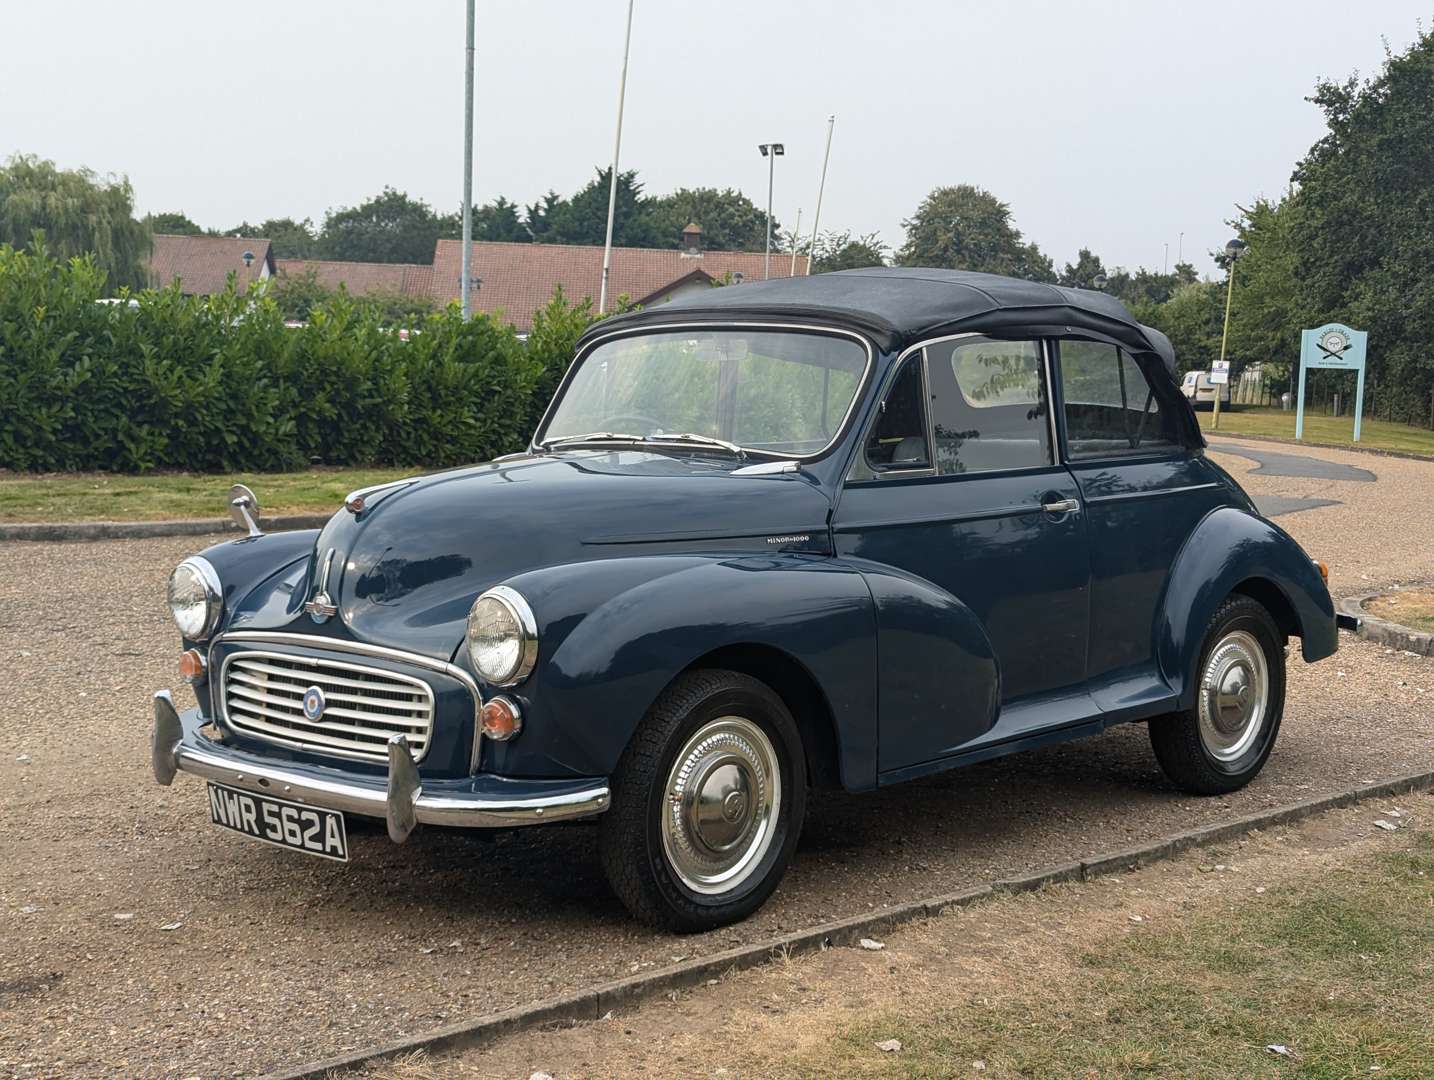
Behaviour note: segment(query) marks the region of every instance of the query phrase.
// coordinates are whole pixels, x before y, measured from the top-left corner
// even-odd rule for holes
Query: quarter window
[[[866,452],[867,462],[871,469],[878,472],[930,469],[930,459],[923,402],[922,355],[918,352],[907,359],[892,383],[867,443]]]
[[[927,348],[930,378],[937,472],[944,475],[1043,467],[1052,464],[1048,402],[1039,341],[1005,341],[974,337],[938,343]]]
[[[1135,359],[1123,350],[1106,343],[1069,340],[1060,343],[1060,362],[1069,455],[1072,460],[1164,452],[1181,445],[1173,414],[1161,408],[1152,385]]]

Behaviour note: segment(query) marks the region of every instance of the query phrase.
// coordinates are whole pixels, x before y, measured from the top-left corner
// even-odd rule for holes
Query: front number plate
[[[207,786],[212,823],[252,838],[312,855],[339,861],[348,861],[346,833],[341,813],[233,789],[210,782]]]

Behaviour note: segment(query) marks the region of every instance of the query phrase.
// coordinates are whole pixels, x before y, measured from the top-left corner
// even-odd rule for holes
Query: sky
[[[1434,13],[1432,0],[1207,0],[1199,5],[1169,0],[948,0],[755,0],[636,0],[621,155],[653,195],[689,186],[737,187],[764,206],[768,171],[756,145],[780,140],[787,154],[776,162],[774,214],[783,227],[811,228],[829,114],[837,116],[820,226],[902,242],[902,224],[932,187],[979,184],[1010,204],[1016,226],[1060,265],[1088,245],[1112,266],[1160,268],[1181,253],[1207,274],[1239,203],[1282,195],[1295,163],[1324,130],[1318,110],[1305,100],[1318,79],[1377,73],[1386,47],[1405,48]],[[181,210],[207,228],[282,216],[321,218],[328,207],[354,205],[390,184],[445,211],[461,205],[464,5],[461,1],[249,0],[242,5],[3,0],[4,65],[0,65],[0,157],[19,151],[131,178],[140,212]],[[478,0],[475,200],[533,201],[550,188],[569,195],[611,159],[626,0]]]

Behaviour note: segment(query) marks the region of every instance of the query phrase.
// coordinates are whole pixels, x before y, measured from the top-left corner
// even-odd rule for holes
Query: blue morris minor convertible
[[[1191,793],[1227,793],[1251,781],[1271,754],[1284,710],[1286,639],[1297,637],[1306,662],[1335,652],[1338,626],[1322,568],[1261,513],[1231,477],[1208,459],[1167,339],[1106,295],[980,274],[916,269],[873,269],[725,288],[593,325],[526,451],[485,464],[355,491],[321,530],[259,535],[252,492],[236,487],[231,508],[252,534],[181,562],[167,593],[183,641],[180,668],[199,704],[181,713],[166,690],[156,694],[152,768],[162,785],[182,770],[206,779],[212,822],[261,840],[330,859],[348,858],[348,816],[382,819],[397,843],[421,823],[486,829],[595,818],[600,859],[615,892],[639,920],[688,932],[744,918],[771,896],[794,852],[812,786],[859,792],[1132,722],[1146,722],[1156,759],[1173,784]]]

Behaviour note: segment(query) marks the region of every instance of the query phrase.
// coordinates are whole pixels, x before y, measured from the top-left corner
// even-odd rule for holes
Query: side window
[[[1171,450],[1181,445],[1174,417],[1167,411],[1162,411],[1150,383],[1139,365],[1130,355],[1112,344],[1067,339],[1060,344],[1060,363],[1069,455],[1072,460],[1154,453]]]
[[[944,342],[928,347],[937,470],[942,475],[1042,467],[1052,464],[1049,414],[1040,343],[1036,341],[1005,341],[976,337]]]
[[[922,354],[918,351],[908,358],[892,383],[882,406],[882,410],[867,442],[866,451],[867,465],[876,472],[924,469],[931,467],[923,402]]]

